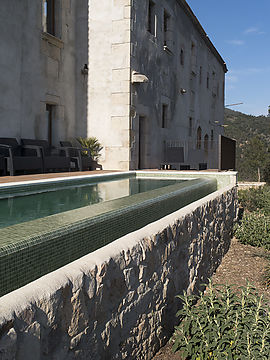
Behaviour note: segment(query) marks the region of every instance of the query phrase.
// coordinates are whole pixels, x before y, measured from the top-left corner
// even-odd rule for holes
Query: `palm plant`
[[[77,138],[77,140],[81,145],[82,147],[87,149],[90,150],[91,155],[93,159],[93,160],[97,161],[101,155],[101,151],[103,148],[103,147],[96,137],[92,137],[84,138],[81,137]]]

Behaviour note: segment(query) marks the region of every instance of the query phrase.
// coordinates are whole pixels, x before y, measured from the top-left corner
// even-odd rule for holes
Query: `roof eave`
[[[197,18],[190,7],[185,0],[177,0],[191,20],[196,27],[205,42],[208,47],[212,52],[223,67],[224,73],[227,73],[228,71],[227,65],[217,50],[208,36]]]

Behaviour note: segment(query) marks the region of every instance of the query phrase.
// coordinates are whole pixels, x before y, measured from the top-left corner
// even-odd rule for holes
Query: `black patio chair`
[[[81,147],[74,147],[70,141],[60,141],[60,144],[63,149],[66,153],[66,156],[68,156],[72,159],[79,171],[90,170],[96,170],[97,168],[102,170],[102,165],[97,163],[97,161],[93,160],[89,149]]]
[[[33,146],[20,146],[16,138],[0,138],[0,149],[1,163],[4,157],[4,173],[8,172],[11,176],[15,175],[17,171],[26,172],[43,172],[43,166],[42,155],[39,147]]]
[[[65,156],[65,152],[60,150],[62,149],[61,148],[57,148],[49,145],[49,144],[47,140],[30,139],[21,139],[22,145],[25,146],[31,146],[33,145],[39,147],[41,150],[43,161],[43,168],[44,172],[55,171],[70,171],[70,158]]]

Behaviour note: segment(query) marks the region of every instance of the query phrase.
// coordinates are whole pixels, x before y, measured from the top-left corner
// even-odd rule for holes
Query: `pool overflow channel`
[[[11,226],[5,226],[3,218],[0,222],[0,263],[0,296],[1,296],[102,247],[119,238],[167,215],[217,190],[217,178],[211,177],[183,179],[180,173],[170,176],[160,174],[148,174],[124,173],[86,176],[74,179],[43,181],[0,187],[0,203],[6,201],[1,207],[0,214],[2,218],[8,213],[8,222]],[[49,193],[50,200],[48,204],[46,197]],[[82,200],[77,204],[77,196]],[[43,205],[42,200],[47,204],[47,208]]]

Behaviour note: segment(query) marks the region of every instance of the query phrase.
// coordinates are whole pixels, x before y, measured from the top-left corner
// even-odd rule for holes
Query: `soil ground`
[[[255,287],[260,295],[263,294],[268,303],[270,303],[270,288],[268,291],[263,284],[263,276],[264,270],[268,263],[268,261],[265,257],[266,251],[261,248],[257,248],[247,245],[240,244],[236,239],[233,239],[229,250],[225,256],[221,264],[212,278],[213,284],[234,284],[238,286],[245,286],[247,280]],[[155,356],[152,360],[181,360],[178,354],[174,354],[171,349],[171,344],[167,343]]]

